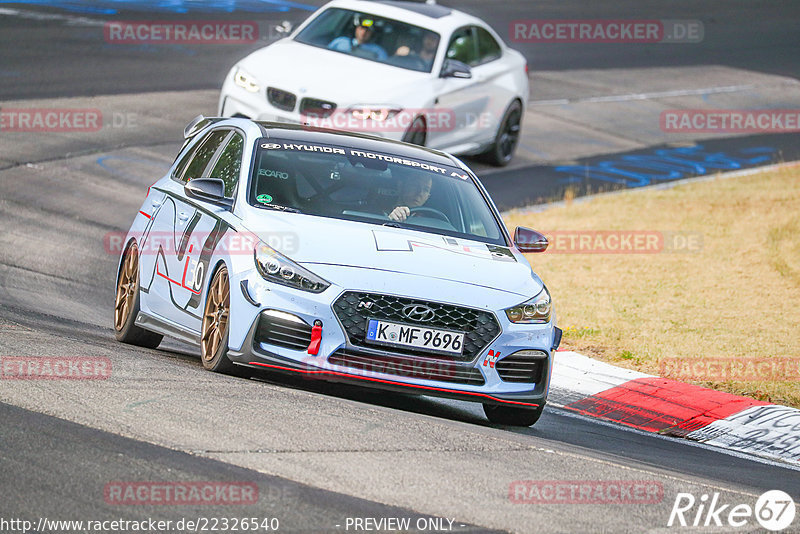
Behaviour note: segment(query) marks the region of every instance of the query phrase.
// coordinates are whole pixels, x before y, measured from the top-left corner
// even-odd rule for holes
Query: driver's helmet
[[[355,27],[361,26],[367,28],[371,30],[375,30],[375,22],[374,18],[361,14],[355,14],[353,21]]]

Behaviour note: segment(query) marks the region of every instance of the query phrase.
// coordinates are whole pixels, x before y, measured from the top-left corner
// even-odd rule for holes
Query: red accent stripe
[[[258,362],[250,362],[250,365],[255,365],[270,368],[306,374],[312,374],[316,375],[323,374],[365,380],[399,386],[452,393],[463,395],[469,395],[482,397],[503,403],[534,407],[539,407],[539,404],[505,400],[486,394],[474,392],[469,392],[451,389],[411,384],[355,375],[351,374],[325,370],[315,370],[297,369]]]
[[[140,214],[141,214],[147,218],[150,219],[151,217],[152,216],[140,210],[139,213]]]
[[[715,421],[739,412],[751,406],[770,404],[752,399],[663,378],[652,377],[632,380],[621,385],[569,404],[564,408],[586,415],[597,417],[647,431],[677,436],[684,436]]]
[[[180,282],[171,279],[166,275],[160,272],[158,261],[156,261],[156,274],[161,277],[167,280],[171,283],[178,285],[186,289],[195,294],[200,294],[200,291],[197,291],[190,287],[186,286]],[[185,277],[185,270],[184,275]]]

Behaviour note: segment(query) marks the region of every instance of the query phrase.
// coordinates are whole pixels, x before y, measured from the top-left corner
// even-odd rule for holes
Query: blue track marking
[[[75,13],[101,15],[114,15],[122,11],[139,11],[159,13],[221,13],[244,12],[258,13],[267,12],[287,12],[293,10],[314,11],[318,7],[302,3],[285,0],[102,0],[95,2],[89,2],[82,0],[3,0],[2,4],[19,4],[31,6],[38,6],[51,7]]]

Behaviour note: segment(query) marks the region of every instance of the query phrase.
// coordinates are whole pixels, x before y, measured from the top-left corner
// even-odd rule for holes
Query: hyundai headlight
[[[241,87],[250,92],[254,93],[260,91],[260,85],[256,79],[252,76],[240,68],[237,68],[234,74],[234,80],[235,84]]]
[[[254,257],[257,270],[265,280],[297,289],[314,293],[320,293],[329,287],[330,283],[294,262],[282,254],[260,241],[256,246],[254,253]]]
[[[545,286],[542,291],[535,297],[523,303],[505,310],[508,319],[513,323],[549,323],[552,311],[552,304],[550,294]]]
[[[379,105],[359,105],[353,107],[349,110],[352,116],[358,120],[365,120],[369,119],[380,122],[384,121],[394,116],[402,110],[393,106]]]

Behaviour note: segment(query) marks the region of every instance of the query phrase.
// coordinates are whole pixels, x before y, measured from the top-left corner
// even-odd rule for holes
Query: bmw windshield
[[[440,38],[436,32],[395,20],[340,8],[331,8],[324,11],[306,26],[294,39],[298,42],[400,67],[421,72],[430,72],[438,49]]]
[[[507,245],[499,223],[473,180],[462,170],[455,167],[342,146],[300,143],[296,141],[263,138],[258,141],[248,201],[251,205],[265,209],[296,211],[310,215],[407,228],[501,245]]]

